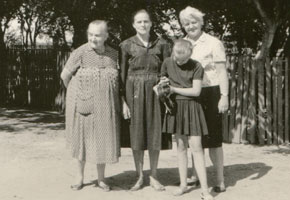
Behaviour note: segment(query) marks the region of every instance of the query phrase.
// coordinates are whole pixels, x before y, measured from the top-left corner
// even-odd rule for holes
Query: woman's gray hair
[[[107,32],[108,30],[108,25],[107,21],[103,20],[94,20],[93,22],[92,20],[88,26],[87,31],[91,24],[92,25],[103,26]]]
[[[205,14],[203,13],[199,10],[193,7],[189,6],[188,5],[185,9],[181,10],[181,11],[179,15],[180,20],[181,24],[183,24],[183,20],[190,18],[194,18],[198,21],[199,21],[201,25],[204,25],[204,21],[203,18]]]

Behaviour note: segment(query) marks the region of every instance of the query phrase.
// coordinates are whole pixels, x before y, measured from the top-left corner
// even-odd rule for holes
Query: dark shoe
[[[200,181],[198,179],[194,178],[190,177],[192,178],[187,178],[187,185],[196,187],[200,186]]]
[[[84,185],[82,184],[79,184],[75,185],[71,185],[70,188],[75,191],[77,191],[82,189]]]
[[[222,188],[218,186],[214,186],[216,187],[213,187],[213,191],[217,193],[221,193],[226,191],[226,188]]]

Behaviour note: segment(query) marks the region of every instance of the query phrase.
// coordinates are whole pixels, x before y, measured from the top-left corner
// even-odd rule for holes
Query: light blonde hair
[[[194,18],[198,21],[199,21],[201,25],[204,25],[204,21],[203,18],[205,14],[203,13],[199,10],[193,7],[189,6],[188,5],[185,9],[181,10],[179,16],[181,24],[183,24],[183,21],[186,19]]]
[[[183,39],[179,39],[174,42],[173,50],[173,54],[174,56],[176,51],[177,52],[181,54],[188,54],[190,57],[192,52],[193,47],[192,43],[190,41]]]

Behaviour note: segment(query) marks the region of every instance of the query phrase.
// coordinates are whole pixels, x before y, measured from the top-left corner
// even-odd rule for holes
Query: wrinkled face
[[[182,20],[181,22],[184,29],[190,38],[194,39],[198,39],[202,32],[201,29],[202,27],[201,22],[196,19],[197,18],[192,17],[188,17],[188,18]]]
[[[137,13],[134,18],[133,26],[137,33],[141,35],[144,35],[149,34],[150,30],[152,26],[152,23],[148,14],[144,12],[139,12],[141,13]]]
[[[173,55],[174,59],[178,65],[182,65],[186,63],[187,63],[191,56],[192,52],[191,50],[183,51],[179,51],[175,49],[173,49]]]
[[[92,24],[90,24],[87,32],[88,36],[88,42],[90,46],[94,49],[98,49],[99,48],[104,47],[104,43],[107,39],[108,38],[108,34],[106,25],[102,24],[98,25]]]

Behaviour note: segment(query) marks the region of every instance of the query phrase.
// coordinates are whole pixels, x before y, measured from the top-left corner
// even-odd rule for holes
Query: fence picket
[[[266,103],[267,111],[266,126],[267,144],[272,144],[272,108],[272,99],[271,95],[272,93],[271,76],[271,67],[270,60],[268,57],[266,60],[266,87],[265,85],[266,93]]]
[[[288,57],[285,61],[285,143],[288,144],[289,144],[289,59]]]

